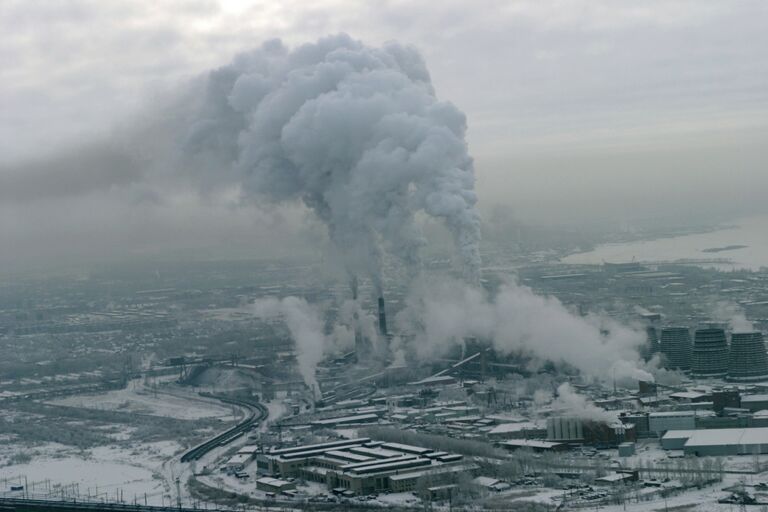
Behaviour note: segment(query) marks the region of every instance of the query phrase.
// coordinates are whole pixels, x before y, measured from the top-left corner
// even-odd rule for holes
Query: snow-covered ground
[[[91,424],[87,420],[65,421],[70,426],[78,422],[92,431],[104,431],[113,443],[84,450],[59,444],[30,441],[24,444],[9,442],[0,445],[0,458],[6,465],[0,469],[0,492],[8,492],[12,483],[27,482],[27,493],[60,497],[79,495],[79,499],[100,499],[130,503],[168,504],[176,500],[175,479],[180,479],[183,503],[190,503],[184,484],[198,465],[181,464],[179,457],[187,449],[169,436],[168,440],[151,442],[134,440],[134,433],[138,428],[129,424]],[[53,405],[108,411],[126,412],[181,420],[220,420],[222,425],[210,428],[212,436],[243,416],[245,412],[239,407],[231,408],[213,399],[201,397],[193,390],[168,383],[156,390],[149,389],[136,379],[125,389],[89,395],[74,396],[51,401]],[[282,412],[281,404],[270,404],[270,411],[277,416]],[[215,452],[212,457],[221,456],[227,447]],[[54,416],[48,421],[58,421]],[[206,458],[208,464],[215,462]]]
[[[110,410],[194,420],[199,419],[216,418],[226,421],[234,421],[235,417],[232,409],[212,400],[199,397],[186,390],[175,388],[172,394],[167,391],[155,392],[142,386],[135,380],[130,385],[124,389],[95,394],[72,396],[48,402],[57,405],[105,410]]]
[[[0,468],[0,491],[9,492],[10,486],[26,482],[29,495],[56,497],[68,496],[83,499],[102,499],[113,502],[121,499],[127,503],[144,503],[145,497],[148,504],[167,504],[169,497],[163,497],[170,489],[170,483],[162,476],[162,468],[166,460],[179,452],[181,448],[174,440],[138,445],[132,448],[120,448],[116,446],[102,447],[81,451],[54,443],[35,447],[33,459],[28,463],[12,465]]]

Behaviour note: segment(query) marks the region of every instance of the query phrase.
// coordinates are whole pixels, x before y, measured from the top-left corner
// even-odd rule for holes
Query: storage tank
[[[579,441],[583,440],[583,428],[582,421],[579,417],[563,416],[553,417],[547,419],[547,440],[556,441]]]
[[[660,345],[661,351],[666,357],[668,369],[689,370],[691,366],[691,340],[690,333],[687,327],[665,327],[661,332]]]
[[[704,378],[718,378],[726,376],[728,369],[729,354],[726,336],[724,329],[712,327],[708,327],[696,330],[694,340],[691,367],[691,375],[695,377]]]
[[[747,332],[733,332],[731,339],[731,343],[728,360],[728,368],[727,379],[731,381],[744,382],[764,380],[768,379],[768,358],[762,333],[758,331],[751,331]]]

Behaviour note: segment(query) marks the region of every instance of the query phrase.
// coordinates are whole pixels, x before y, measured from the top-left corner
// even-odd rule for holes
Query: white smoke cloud
[[[585,420],[603,422],[609,424],[619,421],[617,413],[603,409],[597,406],[587,397],[576,392],[570,384],[566,382],[560,385],[557,389],[557,397],[552,404],[553,409],[565,409],[571,415]]]
[[[390,42],[380,48],[370,48],[342,33],[291,49],[276,40],[265,43],[260,49],[239,55],[229,64],[210,73],[206,89],[185,143],[191,166],[212,168],[217,179],[239,184],[244,200],[260,203],[303,202],[327,225],[330,237],[342,253],[347,270],[352,274],[367,273],[379,287],[381,250],[387,250],[401,259],[413,273],[420,267],[419,250],[425,241],[413,218],[419,211],[442,220],[452,233],[467,277],[476,282],[479,269],[479,218],[476,211],[473,162],[467,151],[465,116],[451,104],[437,100],[424,62],[415,49]]]
[[[342,303],[337,320],[332,327],[330,334],[326,335],[322,312],[318,306],[308,303],[305,299],[293,296],[289,296],[281,299],[272,298],[258,299],[253,302],[251,310],[255,316],[265,319],[283,319],[294,341],[299,372],[307,386],[317,388],[316,370],[318,363],[326,356],[354,349],[356,328],[366,338],[376,344],[378,334],[375,325],[375,317],[363,310],[357,301],[347,300]]]
[[[359,301],[352,300],[345,300],[340,307],[338,321],[352,330],[358,329],[361,335],[375,344],[378,339],[378,333],[376,325],[377,319],[370,311],[363,309]]]
[[[555,298],[536,295],[530,288],[513,284],[503,285],[495,296],[489,297],[482,291],[454,281],[443,281],[442,283],[420,286],[409,296],[407,306],[396,319],[401,330],[415,335],[414,349],[419,357],[429,358],[455,344],[462,344],[465,338],[474,337],[491,342],[496,350],[503,354],[519,351],[543,360],[569,364],[589,376],[608,380],[616,378],[617,382],[629,379],[653,380],[653,376],[644,369],[637,350],[645,341],[645,334],[631,329],[610,319],[597,316],[580,317],[571,313]]]
[[[358,301],[352,300],[345,300],[341,305],[336,323],[333,326],[333,331],[332,335],[328,340],[329,344],[324,351],[328,354],[345,352],[355,348],[355,341],[356,331],[365,339],[369,340],[376,346],[378,339],[378,333],[376,327],[376,318],[371,314],[363,309]]]
[[[718,301],[711,308],[710,316],[717,322],[728,322],[734,332],[743,332],[754,331],[754,324],[748,320],[742,307],[732,302],[724,301]]]
[[[253,311],[256,316],[266,319],[283,318],[296,345],[298,368],[305,383],[311,388],[317,389],[316,370],[317,365],[323,358],[325,347],[329,344],[323,330],[324,325],[318,310],[301,298],[291,296],[281,299],[269,298],[256,300],[253,305]]]

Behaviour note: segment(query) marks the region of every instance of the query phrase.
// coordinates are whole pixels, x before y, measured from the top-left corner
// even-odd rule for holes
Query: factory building
[[[569,416],[560,416],[547,418],[547,441],[571,444],[586,444],[600,446],[616,446],[625,441],[635,441],[637,433],[634,424],[626,424],[619,421],[611,424],[600,421],[591,421]]]
[[[263,477],[256,480],[257,489],[268,492],[278,493],[296,489],[295,483],[279,479],[267,477]]]
[[[713,411],[694,411],[671,411],[650,413],[648,416],[649,426],[649,430],[657,435],[662,435],[666,432],[672,430],[692,430],[696,428],[697,419],[701,417],[714,415]]]
[[[649,417],[648,413],[637,413],[631,414],[623,413],[619,415],[619,420],[626,425],[634,425],[636,436],[642,438],[649,437],[653,437],[653,433],[650,432],[649,423]]]
[[[545,425],[538,421],[524,421],[526,422],[506,423],[502,423],[491,428],[487,433],[488,438],[493,440],[504,439],[539,439],[548,436],[548,430]]]
[[[729,356],[726,335],[724,329],[710,327],[696,330],[694,340],[691,369],[691,375],[700,378],[721,378],[727,376]]]
[[[731,429],[714,429],[668,432],[662,439],[662,448],[667,449],[682,449],[686,455],[705,456],[752,455],[768,453],[768,428],[735,428]]]
[[[665,355],[667,363],[667,367],[671,369],[686,370],[690,369],[691,365],[691,340],[688,328],[684,327],[668,327],[661,330],[660,344],[661,352]]]
[[[552,417],[547,419],[547,440],[554,441],[576,441],[580,442],[584,440],[583,427],[582,420],[577,417],[572,417],[563,416],[559,417]]]
[[[736,332],[732,333],[728,364],[727,379],[736,382],[746,382],[768,380],[768,358],[762,333],[758,331],[750,332]]]
[[[354,494],[363,494],[386,491],[401,492],[413,490],[421,478],[428,478],[430,482],[448,481],[460,473],[472,473],[478,469],[477,465],[465,462],[462,455],[437,451],[427,448],[396,443],[389,443],[363,438],[351,440],[317,444],[274,450],[258,456],[259,471],[283,478],[298,477],[325,484],[330,488]]]
[[[369,425],[378,423],[379,419],[379,415],[375,413],[367,413],[326,419],[312,421],[310,425],[314,428],[331,428],[354,425]]]
[[[764,394],[759,394],[757,395],[746,395],[741,397],[741,407],[750,411],[754,412],[768,409],[768,395]]]
[[[521,449],[526,449],[535,452],[548,452],[563,451],[567,449],[567,445],[563,443],[552,442],[539,440],[523,439],[515,439],[501,442],[498,446],[510,451],[515,451]]]
[[[728,388],[724,389],[720,389],[712,391],[713,410],[718,414],[722,414],[726,408],[732,409],[741,407],[741,398],[739,390],[734,388]]]

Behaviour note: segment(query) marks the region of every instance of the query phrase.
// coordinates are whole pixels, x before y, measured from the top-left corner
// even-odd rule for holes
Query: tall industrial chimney
[[[355,349],[358,359],[362,357],[365,351],[365,341],[362,334],[359,323],[357,310],[354,313],[354,324]],[[356,304],[358,300],[358,281],[356,276],[353,276],[350,284],[352,291],[352,299]]]
[[[379,296],[378,301],[379,330],[379,332],[381,335],[386,337],[388,333],[386,320],[385,305],[383,296]]]

